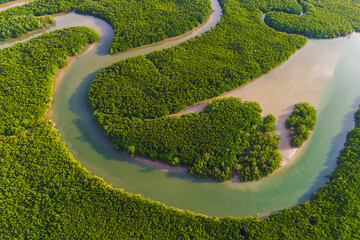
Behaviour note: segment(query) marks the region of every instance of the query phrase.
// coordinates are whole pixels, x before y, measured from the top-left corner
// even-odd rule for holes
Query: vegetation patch
[[[360,5],[358,1],[338,0],[302,0],[298,2],[303,6],[303,15],[298,15],[281,12],[272,11],[266,14],[265,21],[268,25],[280,31],[291,33],[301,34],[309,37],[318,38],[330,38],[343,36],[352,32],[360,30]]]
[[[2,41],[11,38],[16,38],[29,32],[41,28],[46,27],[54,23],[55,23],[55,19],[54,19],[50,16],[44,16],[36,17],[31,15],[23,16],[25,15],[21,16],[12,16],[8,18],[1,18],[0,16],[0,40]]]
[[[177,112],[204,99],[215,97],[226,91],[233,89],[268,71],[286,59],[306,42],[305,37],[276,32],[261,21],[261,11],[250,7],[235,0],[222,1],[224,13],[223,20],[212,30],[201,36],[175,47],[118,62],[100,72],[89,89],[89,101],[95,112],[95,117],[119,150],[125,150],[132,154],[160,160],[171,165],[179,164],[188,167],[188,173],[203,177],[208,177],[221,181],[229,178],[237,171],[241,180],[246,181],[260,179],[272,172],[279,166],[280,158],[277,152],[278,139],[267,131],[262,131],[264,123],[260,116],[260,107],[244,107],[240,102],[236,103],[234,99],[216,102],[224,105],[210,107],[201,114],[191,114],[183,117],[159,118],[171,113]],[[269,127],[275,120],[269,116]],[[237,104],[239,108],[229,107]],[[238,139],[242,131],[242,140]],[[253,111],[258,108],[258,112]]]
[[[0,141],[0,189],[0,239],[64,239],[68,238],[81,239],[358,239],[360,235],[359,223],[360,203],[360,160],[360,109],[355,115],[355,128],[348,134],[344,149],[340,154],[337,168],[330,178],[330,183],[323,187],[312,196],[311,200],[294,208],[273,214],[262,222],[257,216],[243,219],[228,217],[222,219],[194,214],[188,211],[182,211],[167,207],[162,204],[107,186],[101,178],[93,177],[76,162],[65,146],[56,130],[51,127],[52,122],[47,122],[31,130],[22,132],[15,136],[5,137]],[[193,93],[202,87],[194,88],[187,92],[189,84],[184,87],[185,91],[174,82],[175,88],[180,88],[179,103],[164,104],[163,110],[149,112],[135,107],[128,113],[117,108],[116,104],[107,106],[100,111],[99,118],[112,111],[120,111],[119,115],[133,119],[151,121],[150,116],[173,111],[187,102],[180,99],[200,95],[184,93]],[[29,86],[23,85],[9,89],[17,93],[17,99],[7,92],[4,83],[13,81],[12,77],[27,68],[24,64],[21,68],[16,68],[8,72],[6,80],[0,78],[2,110],[6,103],[12,104],[5,96],[12,100],[21,99],[23,93]],[[148,58],[141,58],[154,67],[155,80],[174,79],[178,74],[187,73],[172,71],[185,65],[187,70],[192,67],[179,60],[178,65],[170,65],[169,75],[165,74],[166,65],[159,64],[160,60],[151,62]],[[5,56],[13,60],[10,65],[2,64],[7,58],[1,57],[1,74],[11,69],[11,64],[17,65],[25,53],[20,51],[22,46],[25,50],[26,44],[19,44],[1,51],[0,55],[16,49],[20,50]],[[66,35],[70,36],[69,30],[65,30],[65,39],[58,36],[63,42],[56,42],[54,38],[45,42],[47,35],[41,38],[46,44],[42,45],[38,42],[32,42],[41,51],[47,53],[47,49],[53,47],[50,43],[54,40],[60,47],[66,41],[70,46],[74,38],[66,39]],[[114,71],[113,80],[118,76],[124,80],[130,74],[141,77],[142,69],[135,65],[124,75],[121,68]],[[87,41],[81,38],[85,45],[90,38],[95,40],[97,35],[85,28],[75,28],[73,35],[77,37],[83,34],[88,35]],[[176,60],[176,50],[183,54],[193,44],[191,41],[169,51],[171,60]],[[250,14],[248,19],[239,13],[235,15],[244,21],[240,22],[250,29],[251,25],[246,25],[259,18],[260,13]],[[51,62],[49,69],[55,72],[71,50],[59,55],[55,53],[58,58],[55,65]],[[266,58],[256,58],[257,50],[256,42],[249,41],[247,46],[255,46],[251,54],[260,66],[267,66],[262,62],[258,63],[256,59],[262,59],[266,62]],[[1,127],[10,123],[15,122],[16,118],[7,115],[0,120]],[[263,127],[272,129],[273,118],[271,116],[263,120]],[[154,84],[154,91],[150,88],[141,89],[139,93],[148,89],[147,97],[156,94],[156,89],[162,86]],[[35,69],[38,65],[36,59],[40,54],[25,63]],[[218,42],[208,36],[217,36],[214,31],[204,36],[210,43]],[[215,65],[222,66],[216,59],[218,51],[209,51],[214,55]],[[214,85],[223,90],[229,82],[225,81],[224,85]],[[222,46],[214,45],[216,50],[227,49]],[[41,81],[34,92],[43,88]],[[231,45],[236,49],[240,49],[242,45]],[[225,30],[219,26],[215,29],[220,32]],[[38,75],[36,71],[33,76],[29,73],[35,80]],[[46,96],[51,91],[45,87]],[[161,56],[161,52],[151,56]],[[33,89],[30,81],[25,81]],[[199,75],[207,72],[200,70]],[[259,35],[250,35],[251,39]],[[130,148],[134,153],[137,148]],[[126,61],[120,64],[131,64]],[[269,43],[263,46],[273,46]],[[45,55],[50,58],[53,54]],[[192,118],[205,114],[201,113]],[[194,65],[194,69],[200,65]],[[232,25],[237,26],[233,21]],[[47,69],[44,63],[43,68]]]
[[[15,0],[0,0],[0,4],[3,3],[13,1]]]
[[[191,30],[205,21],[210,15],[212,8],[209,0],[171,0],[171,1],[157,0],[135,1],[137,0],[125,1],[114,0],[94,1],[86,1],[82,4],[74,8],[77,12],[94,15],[107,21],[113,26],[115,32],[110,49],[110,53],[116,53],[134,47],[163,40],[169,37],[176,36]]]
[[[344,150],[340,154],[336,171],[331,175],[330,182],[313,195],[310,201],[291,209],[287,209],[274,214],[262,221],[257,217],[239,218],[227,217],[222,219],[200,215],[167,207],[160,203],[110,187],[98,177],[93,177],[74,159],[65,146],[56,130],[52,129],[52,123],[48,122],[30,131],[26,131],[16,136],[7,137],[0,142],[0,167],[2,171],[0,178],[1,189],[0,193],[1,207],[0,227],[4,230],[0,232],[1,239],[27,238],[32,239],[62,239],[70,237],[76,239],[218,239],[342,239],[359,239],[360,190],[358,186],[360,182],[360,124],[357,120],[356,126],[348,135]]]
[[[241,181],[259,180],[266,176],[280,166],[281,156],[277,150],[279,137],[272,133],[275,129],[275,117],[270,115],[263,119],[260,114],[262,110],[258,104],[253,102],[243,102],[239,99],[233,98],[213,100],[205,110],[199,113],[186,114],[179,117],[165,117],[157,119],[150,119],[142,120],[138,118],[121,117],[110,115],[100,115],[97,120],[110,131],[105,130],[107,134],[116,144],[117,150],[127,150],[130,154],[140,155],[155,160],[159,160],[173,166],[181,165],[187,167],[190,174],[203,178],[212,178],[219,181],[226,181],[237,173]]]
[[[238,232],[243,227],[239,225],[235,232],[234,225],[228,220],[221,220],[194,214],[188,211],[180,211],[151,200],[110,187],[101,179],[97,177],[91,177],[89,172],[82,168],[69,152],[56,130],[52,129],[52,122],[47,122],[29,131],[26,131],[16,136],[8,137],[0,141],[0,167],[2,171],[0,178],[1,189],[0,194],[1,207],[0,224],[1,228],[0,235],[1,239],[136,239],[220,239],[228,234],[226,228],[231,226],[230,234],[242,235]]]
[[[132,0],[108,0],[104,1],[92,0],[87,1],[81,0],[56,0],[52,1],[44,0],[36,0],[23,6],[10,9],[0,13],[0,40],[4,40],[12,37],[17,37],[29,31],[48,25],[54,21],[51,17],[39,17],[44,15],[57,13],[72,10],[81,13],[90,14],[105,20],[114,27],[114,36],[110,49],[110,53],[114,53],[138,46],[158,41],[187,32],[205,21],[210,15],[212,8],[209,0],[173,0],[169,1],[159,0],[146,0],[142,1]]]
[[[263,12],[278,11],[295,14],[299,14],[303,11],[302,7],[297,0],[285,0],[287,1],[281,0],[270,0],[272,1],[266,0],[240,0],[239,2],[243,3],[242,4],[242,5],[246,5],[249,9],[253,8],[257,8]]]
[[[77,54],[85,45],[99,40],[99,36],[95,31],[85,27],[78,27],[54,31],[23,43],[19,43],[11,47],[0,50],[0,135],[11,135],[22,131],[27,128],[33,127],[44,121],[44,117],[47,110],[52,99],[52,93],[54,77],[59,68],[65,65],[67,57]]]
[[[307,102],[302,102],[295,105],[293,111],[286,121],[286,128],[290,130],[292,135],[291,144],[294,147],[299,147],[308,139],[310,135],[310,131],[314,129],[316,122],[316,113],[317,113],[316,109]]]

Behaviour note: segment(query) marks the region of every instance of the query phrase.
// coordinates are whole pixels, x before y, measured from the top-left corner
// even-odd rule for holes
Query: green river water
[[[94,119],[87,101],[88,89],[97,72],[114,62],[134,56],[173,46],[211,29],[221,17],[221,9],[217,2],[213,0],[212,3],[215,10],[209,22],[196,31],[176,39],[131,50],[115,55],[109,55],[108,50],[113,34],[112,28],[104,21],[88,16],[84,16],[71,13],[56,16],[56,26],[26,36],[20,39],[25,41],[46,31],[72,26],[88,26],[98,31],[101,37],[100,43],[86,50],[61,72],[65,75],[57,84],[52,107],[53,114],[51,118],[54,122],[68,148],[77,160],[93,175],[99,176],[114,187],[122,188],[129,192],[136,193],[174,207],[212,216],[230,216],[241,217],[255,215],[264,216],[287,207],[290,207],[305,201],[327,181],[326,175],[332,172],[336,166],[336,159],[344,143],[346,134],[353,126],[353,115],[360,102],[360,34],[353,34],[349,37],[330,40],[308,40],[313,44],[321,46],[323,50],[312,54],[320,54],[335,51],[341,56],[325,89],[318,111],[318,121],[309,146],[297,160],[289,164],[281,170],[258,182],[242,183],[231,181],[220,183],[208,180],[201,180],[187,175],[183,169],[171,168],[155,162],[130,158],[127,154],[115,152],[111,142],[106,138]],[[0,43],[0,48],[12,45],[14,40]],[[277,70],[281,70],[285,65],[280,65]],[[287,67],[298,67],[286,65]]]

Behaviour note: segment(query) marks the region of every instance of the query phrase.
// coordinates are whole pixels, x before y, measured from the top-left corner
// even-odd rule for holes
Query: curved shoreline
[[[16,1],[12,1],[0,4],[0,12],[15,7],[20,6],[33,1],[34,0],[14,0]]]
[[[53,90],[52,97],[54,98],[56,91],[60,84],[62,79],[63,79],[71,65],[80,55],[84,54],[92,49],[97,43],[93,43],[86,45],[79,53],[74,56],[71,56],[66,59],[67,65],[64,67],[58,70],[54,77]],[[50,103],[50,106],[44,117],[44,121],[51,120],[54,114],[54,110],[52,109],[52,105],[54,100],[53,99]]]
[[[283,175],[279,173],[282,172],[288,172],[286,171],[279,171],[278,174],[273,174],[267,178],[268,180],[261,181],[253,183],[254,182],[242,184],[235,183],[234,185],[233,182],[229,181],[223,184],[222,189],[225,185],[232,189],[236,189],[240,186],[240,189],[249,189],[251,185],[252,186],[251,188],[257,189],[259,185],[269,184],[266,182],[272,182],[272,180],[275,176],[276,175]],[[122,181],[119,185],[119,183],[115,183],[114,179],[108,176],[106,172],[102,172],[105,170],[99,170],[92,167],[89,167],[88,163],[84,162],[82,162],[82,166],[83,165],[88,169],[89,169],[92,174],[96,173],[95,174],[102,177],[105,177],[106,181],[110,183],[115,187],[127,187],[126,191],[134,192],[135,193],[139,193],[139,191],[135,190],[129,190],[129,187],[122,184]],[[149,171],[150,174],[152,171],[156,171],[154,169],[154,164],[157,169],[156,162],[151,161],[147,161],[144,165],[144,162],[142,160],[138,160],[130,159],[129,158],[129,164],[140,164],[142,171]],[[180,171],[181,173],[181,169],[173,169],[163,168],[160,166],[161,169],[159,171],[166,175],[168,174],[173,175]],[[149,195],[143,192],[141,194],[145,197],[149,197],[156,200],[157,201],[165,202],[164,200],[160,200],[153,196],[149,196]],[[107,162],[105,163],[109,165],[109,168],[113,168],[116,169],[115,165],[114,164],[115,162],[104,160]],[[172,204],[166,201],[166,205],[171,206],[175,206],[178,208],[185,208],[180,206],[177,204]],[[184,174],[180,174],[182,178],[186,178],[185,181],[194,181],[194,179],[190,177],[191,178],[187,178]],[[212,215],[214,214],[209,214],[205,211],[197,210],[192,209],[192,211],[201,212],[205,213],[207,215]],[[122,157],[127,154],[120,153],[116,153],[115,152],[116,156],[120,156]],[[132,178],[126,175],[127,176],[123,176],[123,178],[128,178],[132,182]],[[209,182],[200,181],[202,185],[206,184]],[[112,157],[109,159],[117,161],[118,158],[112,158]],[[260,215],[266,215],[268,214],[263,214],[261,210],[259,211]],[[69,94],[71,95],[78,94],[77,91],[74,93]],[[281,208],[285,207],[289,207],[293,205],[286,205]],[[286,165],[290,167],[294,164],[292,164]],[[315,40],[313,44],[317,45]],[[231,214],[236,217],[236,214]],[[120,160],[123,161],[128,161],[128,160]],[[77,66],[73,66],[74,69]],[[314,137],[313,133],[311,137]],[[308,144],[311,141],[307,141]],[[151,165],[148,169],[147,165],[148,166]],[[132,172],[128,174],[133,174],[133,172]],[[112,148],[113,145],[110,143]],[[278,67],[273,70],[273,71],[278,68]],[[99,130],[102,132],[101,128]],[[76,149],[79,147],[75,147]],[[301,52],[300,50],[298,53]],[[66,138],[65,134],[64,137]],[[308,61],[307,58],[306,61]],[[302,75],[301,74],[300,79]],[[127,156],[126,159],[128,159]],[[219,215],[222,216],[222,214]],[[89,111],[91,110],[86,110]],[[119,170],[114,170],[117,171]]]
[[[283,160],[280,168],[273,173],[274,174],[301,157],[312,138],[307,141],[305,145],[299,148],[291,147],[289,131],[285,127],[285,122],[292,110],[293,105],[302,101],[309,101],[318,109],[320,106],[320,101],[323,96],[324,90],[327,86],[330,79],[333,75],[338,62],[341,56],[340,54],[328,54],[320,59],[319,57],[310,59],[307,64],[299,64],[309,55],[314,51],[318,51],[317,46],[314,42],[308,42],[303,48],[299,50],[288,59],[269,72],[241,86],[220,95],[214,98],[233,97],[237,97],[249,101],[254,101],[259,103],[263,110],[262,116],[272,114],[277,118],[276,127],[280,137],[279,152],[281,153]],[[202,111],[207,105],[209,99],[197,103],[179,112],[167,116],[180,116],[187,113],[198,112]],[[278,78],[288,74],[292,79],[290,83],[284,78]],[[287,65],[297,65],[300,67],[296,70],[292,69]],[[299,92],[306,93],[306,95],[299,94]],[[304,82],[299,78],[305,78]]]
[[[165,39],[161,41],[151,43],[136,47],[125,50],[125,51],[113,54],[111,55],[117,55],[122,53],[135,52],[139,50],[151,47],[160,45],[187,37],[191,35],[205,27],[213,21],[215,9],[214,8],[209,17],[203,23],[191,30],[182,34]],[[98,43],[94,43],[86,46],[80,53],[75,56],[70,57],[65,61],[68,63],[64,68],[59,70],[54,77],[53,98],[56,93],[57,88],[59,85],[62,79],[66,74],[72,63],[78,56],[83,54],[87,52],[92,48]],[[53,117],[54,111],[52,107],[54,101],[52,101],[48,110],[45,116],[45,120],[49,120]],[[51,15],[52,17],[61,16],[65,16],[70,13],[78,14],[73,11],[71,12],[64,12]],[[43,30],[44,29],[39,29],[28,33],[27,35]],[[79,14],[79,15],[93,17],[97,19],[101,19],[94,16],[90,15]],[[219,16],[222,17],[222,11],[220,11]],[[35,36],[31,36],[28,40]],[[217,23],[216,19],[215,20]]]

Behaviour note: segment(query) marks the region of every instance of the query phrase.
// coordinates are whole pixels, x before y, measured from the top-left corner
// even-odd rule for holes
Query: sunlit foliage
[[[225,105],[215,114],[211,114],[210,107],[208,111],[212,119],[218,119],[211,124],[199,120],[208,114],[195,114],[180,118],[158,118],[182,110],[188,106],[205,99],[210,98],[237,87],[268,71],[286,59],[307,41],[304,37],[276,32],[261,21],[261,13],[258,9],[248,10],[248,4],[241,5],[237,0],[222,1],[224,14],[223,19],[213,30],[199,37],[174,47],[116,63],[100,72],[89,89],[89,101],[100,124],[119,150],[125,150],[132,154],[139,155],[171,164],[187,166],[189,173],[201,177],[210,177],[219,181],[223,181],[231,177],[234,171],[239,173],[239,177],[243,181],[260,179],[272,172],[279,166],[280,155],[275,151],[278,140],[260,132],[260,129],[266,129],[261,120],[257,120],[256,126],[251,130],[251,120],[259,119],[259,115],[248,109],[242,121],[235,110],[231,116],[232,109]],[[267,118],[269,131],[274,131],[274,119]],[[248,128],[243,128],[239,121],[248,124]],[[234,147],[235,142],[241,151],[237,153]],[[243,132],[241,140],[238,136],[239,132]],[[220,129],[229,128],[222,133]]]
[[[275,117],[270,115],[263,120],[260,114],[262,110],[258,104],[253,102],[243,102],[239,99],[232,98],[213,100],[203,112],[186,114],[179,117],[175,116],[144,120],[132,117],[122,117],[103,114],[97,115],[99,123],[104,126],[106,134],[115,142],[117,150],[126,150],[131,154],[139,155],[156,160],[162,161],[173,166],[181,165],[187,167],[190,174],[203,178],[212,178],[219,181],[226,181],[237,173],[241,181],[259,180],[266,176],[280,166],[281,157],[277,150],[279,137],[272,133],[275,128]]]
[[[360,177],[358,173],[360,168],[360,125],[357,120],[356,127],[348,135],[344,150],[340,154],[336,171],[330,176],[330,182],[313,195],[310,201],[291,209],[287,209],[274,214],[262,221],[257,217],[241,218],[227,217],[222,219],[194,214],[188,211],[181,211],[133,194],[112,188],[99,178],[93,177],[75,161],[61,140],[59,134],[51,127],[52,123],[48,122],[34,129],[0,141],[0,168],[2,172],[0,179],[1,190],[0,195],[1,204],[0,226],[3,230],[0,234],[0,239],[63,239],[67,238],[82,239],[214,239],[218,240],[245,239],[358,239],[360,235],[359,225],[360,201]]]
[[[316,114],[317,112],[314,107],[307,102],[302,102],[295,105],[293,111],[286,121],[286,128],[290,130],[292,134],[291,145],[294,147],[299,147],[309,138],[310,134],[310,130],[314,129],[316,122]]]
[[[13,1],[15,0],[0,0],[0,4],[3,3]]]
[[[45,114],[52,99],[52,91],[54,80],[54,76],[58,69],[66,64],[67,57],[77,54],[85,45],[99,40],[99,36],[95,31],[85,27],[76,27],[67,29],[59,30],[49,33],[23,43],[19,43],[11,47],[0,50],[0,135],[9,135],[17,133],[27,128],[33,127],[43,122]]]
[[[272,11],[267,14],[265,19],[266,23],[278,30],[290,33],[294,33],[316,38],[329,38],[343,36],[354,31],[360,31],[360,5],[359,1],[353,0],[354,1],[342,0],[302,0],[299,1],[303,8],[303,15],[290,14],[282,12],[276,12]]]
[[[50,24],[54,21],[51,17],[35,17],[72,10],[85,14],[90,14],[105,20],[114,27],[114,36],[110,49],[110,53],[114,53],[138,46],[162,40],[169,37],[179,35],[192,29],[205,21],[211,13],[211,5],[209,0],[146,0],[142,1],[132,0],[109,0],[103,1],[93,0],[89,1],[79,0],[36,0],[26,5],[11,9],[0,13],[0,40],[16,37],[25,33]]]

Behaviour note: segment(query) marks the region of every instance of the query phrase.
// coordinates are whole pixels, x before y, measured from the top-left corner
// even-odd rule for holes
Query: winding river
[[[34,1],[32,0],[15,0],[17,1],[12,1],[1,4],[0,5],[0,12],[3,11],[5,11],[7,9],[23,5],[29,2]]]
[[[55,122],[64,142],[78,161],[94,175],[100,176],[114,187],[124,188],[128,192],[137,193],[168,205],[208,215],[241,217],[253,215],[263,216],[308,200],[313,193],[327,181],[326,175],[332,172],[336,165],[336,160],[345,140],[346,132],[353,127],[352,117],[360,102],[360,80],[360,34],[353,34],[349,37],[330,40],[309,40],[307,45],[296,53],[287,61],[269,73],[241,87],[223,95],[231,95],[257,101],[262,105],[265,114],[271,113],[279,117],[278,126],[281,133],[281,123],[291,111],[292,105],[298,101],[308,101],[318,108],[318,122],[311,139],[293,156],[296,149],[290,149],[284,142],[280,147],[284,154],[290,154],[287,164],[270,176],[261,181],[246,183],[231,181],[220,183],[208,180],[202,180],[189,176],[180,168],[170,168],[154,162],[130,158],[127,154],[116,152],[93,118],[91,110],[87,102],[88,89],[97,72],[117,61],[141,54],[147,54],[153,51],[171,47],[211,29],[221,19],[221,9],[216,0],[211,0],[215,11],[208,22],[190,33],[161,42],[133,49],[114,55],[109,55],[108,50],[113,34],[112,28],[105,22],[93,17],[70,13],[55,15],[56,25],[44,30],[34,32],[19,39],[0,43],[0,48],[11,46],[14,42],[25,41],[44,32],[71,26],[88,26],[99,32],[101,40],[98,44],[88,47],[57,75],[56,87],[50,118]]]

